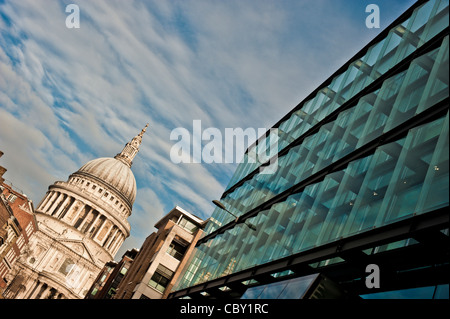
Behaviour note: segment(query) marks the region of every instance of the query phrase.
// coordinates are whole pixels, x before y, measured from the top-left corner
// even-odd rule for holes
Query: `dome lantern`
[[[134,137],[131,141],[126,144],[121,153],[117,154],[114,158],[119,160],[125,164],[129,167],[131,167],[132,163],[132,161],[136,155],[139,151],[139,148],[142,141],[142,137],[144,133],[145,133],[148,126],[148,122],[146,125],[138,135]]]

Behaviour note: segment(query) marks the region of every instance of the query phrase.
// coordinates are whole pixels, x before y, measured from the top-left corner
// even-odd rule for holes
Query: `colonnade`
[[[59,219],[74,227],[81,232],[86,234],[101,246],[107,250],[114,256],[117,251],[126,238],[122,231],[115,225],[104,215],[89,205],[84,203],[70,195],[56,190],[51,190],[46,196],[39,206],[37,211],[44,213]]]
[[[9,299],[67,299],[68,297],[62,292],[58,291],[58,289],[52,287],[46,283],[36,279],[37,280],[32,280],[27,283],[21,283],[15,291],[10,290],[5,292],[5,297]],[[19,280],[23,281],[24,280],[23,276],[19,275]]]
[[[36,284],[29,294],[26,298],[27,299],[64,299],[68,298],[62,293],[60,291],[59,293],[57,289],[53,288],[45,283],[38,281],[37,280]]]

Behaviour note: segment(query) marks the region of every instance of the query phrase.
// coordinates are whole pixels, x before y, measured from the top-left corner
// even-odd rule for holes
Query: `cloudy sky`
[[[121,151],[125,143],[138,133],[146,123],[150,124],[132,168],[137,181],[138,191],[130,221],[132,233],[116,256],[118,260],[126,249],[139,248],[146,236],[155,230],[154,223],[177,205],[202,218],[208,218],[214,209],[211,199],[220,198],[237,164],[176,164],[171,161],[170,152],[176,141],[170,140],[170,133],[177,128],[184,128],[192,133],[194,120],[201,120],[202,128],[214,127],[223,132],[225,128],[269,128],[415,2],[402,0],[303,0],[156,0],[152,1],[112,0],[61,1],[51,0],[0,0],[0,148],[5,154],[0,160],[0,164],[8,169],[4,177],[30,197],[37,205],[53,181],[64,180],[88,161],[100,157],[112,157]],[[380,29],[368,29],[365,24],[367,5],[373,3],[380,7]],[[80,28],[66,28],[66,5],[76,3],[80,10]]]

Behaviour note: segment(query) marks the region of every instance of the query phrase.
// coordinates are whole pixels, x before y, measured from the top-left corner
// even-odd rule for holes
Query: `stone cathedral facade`
[[[138,152],[142,141],[142,137],[149,124],[127,144],[122,151],[113,158],[99,158],[88,162],[70,176],[66,182],[58,181],[51,185],[36,209],[36,215],[39,229],[30,243],[30,249],[16,263],[10,283],[19,288],[9,293],[8,297],[16,299],[78,299],[83,298],[105,263],[112,260],[124,241],[130,235],[130,226],[127,219],[131,214],[136,195],[136,181],[131,169],[132,161]]]

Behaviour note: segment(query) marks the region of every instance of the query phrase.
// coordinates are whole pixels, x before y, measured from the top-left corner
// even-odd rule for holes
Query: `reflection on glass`
[[[320,274],[314,274],[306,276],[283,281],[260,286],[253,287],[248,289],[243,295],[240,299],[301,299],[305,294],[319,275]]]

